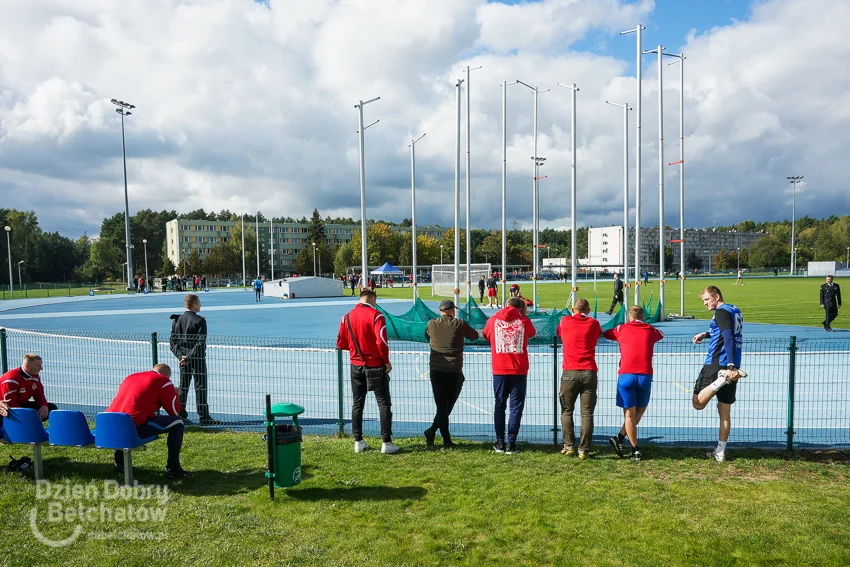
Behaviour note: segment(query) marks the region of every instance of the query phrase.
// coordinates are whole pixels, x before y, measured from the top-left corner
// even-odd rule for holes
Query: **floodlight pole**
[[[620,32],[620,36],[636,32],[636,87],[637,91],[635,108],[636,112],[636,171],[635,175],[636,207],[634,248],[635,252],[634,262],[635,266],[634,305],[640,305],[640,232],[641,210],[641,118],[641,103],[642,31],[646,28],[639,24],[633,29]]]
[[[501,192],[502,206],[501,229],[502,233],[501,243],[502,247],[501,252],[502,257],[501,268],[501,305],[504,306],[506,302],[506,271],[507,267],[506,260],[507,255],[506,238],[506,134],[506,115],[507,103],[506,98],[507,86],[518,82],[516,81],[508,82],[503,80],[502,89],[502,180]]]
[[[631,110],[627,103],[621,104],[617,104],[606,100],[606,104],[618,107],[623,109],[624,131],[624,159],[623,180],[624,186],[623,199],[624,205],[623,258],[624,276],[623,281],[626,288],[626,294],[628,294],[629,273],[628,264],[629,239],[628,234],[629,225],[628,212],[628,115],[628,111]]]
[[[260,256],[259,249],[260,251],[259,244],[259,210],[257,216],[255,217],[256,247],[257,272],[257,278],[260,279]]]
[[[313,276],[315,277],[317,276],[316,269],[316,243],[312,241],[313,255]]]
[[[679,154],[679,161],[670,163],[669,165],[679,165],[679,219],[680,233],[679,237],[680,257],[680,315],[684,316],[685,312],[685,246],[684,241],[685,237],[684,218],[684,60],[687,58],[682,54],[663,54],[677,59],[667,65],[679,64],[680,93],[679,94],[679,131],[680,135]]]
[[[241,230],[242,252],[242,273],[243,277],[242,284],[243,288],[246,284],[246,270],[245,247],[245,235],[244,212],[242,216]]]
[[[659,44],[656,49],[644,51],[645,54],[657,53],[658,77],[658,167],[659,191],[659,299],[658,308],[660,317],[664,318],[665,282],[665,255],[666,251],[664,229],[664,172],[663,149],[663,52],[665,48]]]
[[[11,255],[10,234],[11,230],[12,230],[11,226],[6,225],[4,228],[7,236],[7,246],[9,269],[9,278],[10,292],[10,296],[13,297],[13,276]]]
[[[785,178],[792,184],[792,223],[791,246],[791,276],[795,275],[796,269],[796,261],[795,226],[796,213],[795,211],[796,189],[796,184],[800,182],[805,176],[789,176]]]
[[[22,260],[17,262],[17,267],[19,279],[19,291],[23,290],[21,272],[21,264],[23,264],[25,260]]]
[[[417,138],[412,140],[409,146],[411,151],[411,195],[412,213],[411,217],[412,249],[412,291],[414,304],[418,296],[416,268],[417,270],[417,241],[416,218],[415,178],[415,143],[422,139],[427,134],[425,132]]]
[[[128,274],[132,268],[132,247],[130,241],[130,227],[128,197],[127,171],[126,164],[126,151],[124,127],[124,120],[125,116],[132,115],[131,109],[136,107],[129,103],[115,99],[111,99],[112,104],[117,106],[116,110],[121,116],[122,140],[122,152],[124,179],[125,207],[125,243],[128,268]],[[128,278],[128,287],[129,285],[129,276]]]
[[[467,85],[466,94],[466,124],[467,128],[466,137],[466,173],[465,215],[466,249],[466,263],[467,275],[466,279],[467,295],[467,300],[472,297],[471,278],[471,247],[470,214],[471,174],[470,169],[471,165],[470,142],[471,127],[470,86],[470,71],[483,68],[480,66],[473,68],[466,66],[466,81]]]
[[[364,133],[365,129],[379,122],[378,119],[369,124],[364,126],[363,121],[363,106],[381,99],[376,97],[367,101],[360,100],[355,106],[359,112],[358,132],[359,136],[360,176],[361,218],[361,287],[363,287],[364,278],[368,278],[367,234],[366,221],[365,171],[364,142],[365,144]]]
[[[459,233],[460,229],[460,158],[461,136],[461,94],[463,79],[457,79],[456,88],[457,123],[455,177],[455,185],[454,202],[455,206],[454,225],[454,302],[456,305],[459,301],[460,272],[459,274],[460,237]]]
[[[271,242],[270,246],[271,254],[270,271],[270,275],[271,281],[274,281],[274,247],[273,224],[273,219],[270,219],[270,240]]]
[[[145,270],[145,289],[148,289],[150,286],[148,276],[148,271],[147,254],[146,249],[147,239],[143,239],[144,250]]]
[[[579,90],[575,83],[569,85],[558,83],[558,85],[571,90],[571,218],[571,270],[572,274],[571,283],[571,305],[575,304],[577,291],[577,247],[576,234],[577,230],[576,215],[576,184],[577,180],[576,159],[577,148],[576,143],[576,94]]]

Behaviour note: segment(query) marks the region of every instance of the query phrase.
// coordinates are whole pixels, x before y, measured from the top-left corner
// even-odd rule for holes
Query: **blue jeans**
[[[493,375],[493,382],[495,398],[494,417],[494,426],[497,441],[505,439],[505,417],[508,399],[510,396],[510,414],[508,428],[507,444],[515,443],[518,435],[525,401],[527,381],[527,375]]]

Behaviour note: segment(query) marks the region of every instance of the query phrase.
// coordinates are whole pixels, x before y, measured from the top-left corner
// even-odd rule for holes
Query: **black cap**
[[[442,301],[441,302],[439,308],[440,311],[446,311],[452,309],[457,309],[457,307],[453,302],[452,300],[447,299]]]

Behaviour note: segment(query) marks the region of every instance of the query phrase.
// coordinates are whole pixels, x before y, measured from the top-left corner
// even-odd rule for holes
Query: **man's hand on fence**
[[[708,334],[703,332],[696,335],[692,339],[694,344],[700,344],[703,340],[709,336]]]
[[[188,363],[188,361],[186,357],[185,356],[181,356],[178,365],[181,367],[183,367],[187,365]]]

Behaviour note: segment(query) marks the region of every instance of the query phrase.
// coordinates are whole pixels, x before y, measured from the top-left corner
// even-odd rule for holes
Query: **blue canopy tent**
[[[382,279],[387,277],[398,276],[400,277],[404,275],[404,272],[385,262],[385,264],[378,268],[370,272],[370,275],[374,276],[378,276]],[[403,278],[402,283],[403,285]]]

